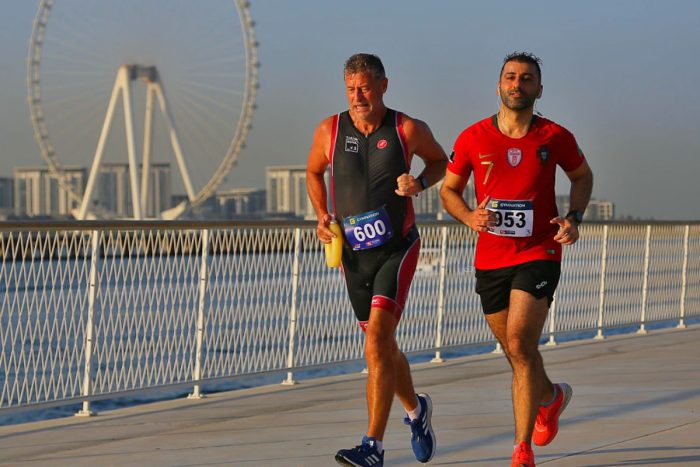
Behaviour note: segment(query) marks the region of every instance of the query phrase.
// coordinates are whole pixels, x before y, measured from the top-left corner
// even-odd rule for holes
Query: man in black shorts
[[[408,362],[396,343],[395,332],[404,307],[418,259],[420,244],[411,198],[441,180],[448,160],[426,124],[385,106],[383,100],[388,84],[383,65],[378,57],[368,54],[355,54],[345,62],[344,77],[349,110],[326,118],[316,128],[307,163],[307,189],[318,219],[317,234],[322,243],[329,243],[334,235],[328,227],[332,217],[328,211],[324,174],[329,165],[331,170],[330,191],[334,214],[344,233],[342,267],[351,303],[360,325],[365,332],[365,356],[368,368],[367,401],[369,416],[368,428],[361,444],[352,449],[341,449],[335,459],[342,465],[379,467],[383,465],[384,452],[383,439],[394,395],[398,396],[407,413],[404,422],[411,426],[411,442],[416,459],[427,463],[435,453],[435,437],[431,426],[432,402],[428,395],[415,393]],[[410,173],[411,158],[415,153],[425,162],[425,168],[415,179]]]
[[[561,126],[534,113],[534,103],[542,94],[540,59],[529,53],[514,53],[505,57],[498,82],[498,92],[501,102],[498,114],[485,118],[463,131],[456,141],[441,193],[444,206],[453,217],[479,233],[476,251],[476,290],[480,295],[488,324],[503,348],[513,371],[512,385],[515,425],[515,447],[512,457],[512,467],[535,467],[531,441],[540,446],[549,444],[557,434],[559,417],[571,398],[572,388],[565,383],[553,384],[547,376],[538,346],[543,326],[559,279],[562,245],[571,245],[579,239],[578,228],[591,194],[593,175],[572,134]],[[561,167],[570,181],[570,212],[561,218],[557,211],[554,186],[557,166]],[[472,172],[479,206],[468,207],[462,194]]]

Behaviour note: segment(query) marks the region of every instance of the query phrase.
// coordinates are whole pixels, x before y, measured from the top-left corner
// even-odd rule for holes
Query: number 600
[[[386,232],[386,227],[384,223],[380,218],[372,223],[369,223],[362,226],[355,227],[353,232],[355,237],[359,242],[363,242],[367,239],[372,239],[379,235],[384,235]]]

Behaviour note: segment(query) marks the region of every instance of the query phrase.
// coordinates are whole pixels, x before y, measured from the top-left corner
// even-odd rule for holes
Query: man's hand
[[[579,234],[577,225],[569,220],[568,218],[557,217],[550,220],[550,224],[559,224],[559,230],[553,239],[557,242],[564,245],[571,245],[579,239]]]
[[[419,181],[410,174],[408,173],[404,173],[397,178],[397,188],[395,191],[396,194],[400,196],[408,197],[416,195],[422,191],[422,187]]]
[[[332,217],[330,214],[326,213],[319,220],[317,226],[317,236],[322,243],[326,244],[331,242],[336,236],[329,228]]]
[[[496,221],[495,214],[485,208],[490,200],[490,196],[486,196],[477,208],[469,212],[467,216],[467,225],[474,230],[478,232],[484,232],[488,231],[488,227],[493,225]]]

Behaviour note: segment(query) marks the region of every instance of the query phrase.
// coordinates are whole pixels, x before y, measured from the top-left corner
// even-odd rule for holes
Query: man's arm
[[[584,212],[590,200],[593,184],[593,174],[589,166],[585,160],[578,168],[565,173],[571,182],[570,195],[570,210],[575,211]],[[578,224],[573,218],[559,216],[549,222],[559,224],[559,230],[553,239],[562,244],[571,245],[579,239]]]
[[[327,209],[327,192],[324,177],[326,169],[329,165],[330,137],[332,121],[332,116],[321,122],[315,130],[312,144],[309,153],[307,163],[306,177],[307,191],[318,220],[317,231],[318,238],[324,243],[329,243],[335,236],[328,227],[331,219]]]
[[[570,195],[570,209],[583,213],[588,205],[591,196],[593,184],[593,175],[590,167],[585,160],[577,169],[566,173],[567,176],[571,182]]]
[[[410,154],[415,154],[424,161],[425,167],[418,177],[413,177],[410,173],[402,174],[397,180],[397,188],[396,193],[401,196],[412,196],[417,194],[438,182],[443,178],[448,160],[444,150],[436,140],[427,124],[422,121],[405,116],[404,129]],[[425,180],[422,184],[421,179]]]
[[[467,204],[463,197],[463,193],[468,181],[469,173],[465,178],[450,171],[446,171],[445,177],[441,189],[440,194],[443,205],[446,211],[454,218],[478,232],[485,232],[491,220],[492,214],[485,207],[489,200],[488,196],[483,200],[476,209],[471,209]]]

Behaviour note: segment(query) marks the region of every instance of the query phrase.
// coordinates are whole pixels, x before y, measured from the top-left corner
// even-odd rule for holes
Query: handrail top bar
[[[83,231],[98,230],[119,230],[164,229],[173,230],[183,229],[232,228],[276,228],[311,227],[316,225],[316,221],[306,220],[285,220],[143,220],[139,221],[131,220],[30,220],[14,221],[0,221],[0,231],[22,231],[35,230],[46,231],[79,230]],[[634,221],[586,221],[585,225],[673,225],[700,225],[700,220],[638,220]],[[418,220],[417,225],[434,226],[445,226],[458,225],[458,222],[451,220]]]
[[[285,228],[315,226],[316,222],[312,221],[292,220],[177,220],[170,221],[164,220],[145,220],[140,221],[130,220],[91,220],[87,221],[69,220],[52,221],[48,220],[34,221],[18,221],[0,222],[0,231],[44,231],[79,230],[83,231],[100,230],[136,230],[151,229],[174,230],[220,228],[252,228],[257,227],[264,228],[287,227]]]

